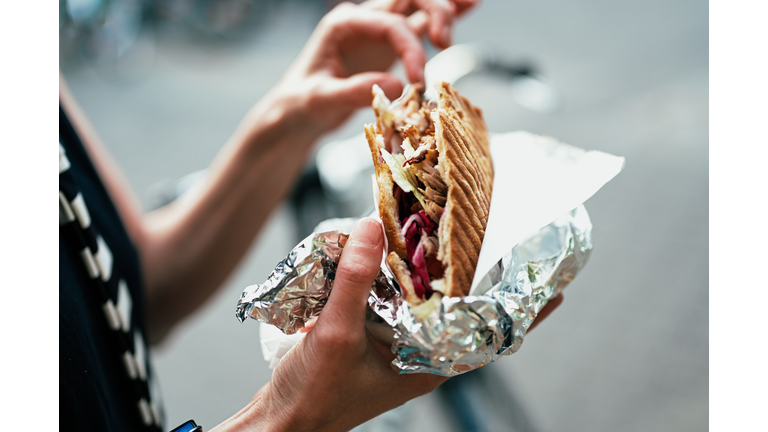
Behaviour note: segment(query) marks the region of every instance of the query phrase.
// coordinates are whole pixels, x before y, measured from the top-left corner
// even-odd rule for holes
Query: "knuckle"
[[[362,285],[372,283],[373,275],[369,263],[362,257],[356,254],[345,257],[344,258],[337,269],[336,280],[341,280],[345,283],[349,283],[355,285]]]
[[[345,1],[335,6],[322,20],[328,27],[333,28],[344,23],[354,16],[356,5]]]
[[[398,14],[387,14],[388,19],[391,25],[395,27],[402,27],[407,25],[406,16]]]
[[[309,110],[317,110],[323,107],[326,101],[324,93],[322,90],[322,85],[317,76],[313,76],[306,79],[304,85],[304,98],[305,108]]]
[[[334,340],[335,340],[334,345],[339,348],[339,352],[346,352],[355,347],[359,344],[359,341],[350,330],[345,329],[335,333]]]
[[[343,355],[347,355],[348,352],[359,345],[360,341],[355,335],[354,333],[344,328],[332,328],[317,335],[317,340],[321,346],[331,349],[325,350],[330,356]]]

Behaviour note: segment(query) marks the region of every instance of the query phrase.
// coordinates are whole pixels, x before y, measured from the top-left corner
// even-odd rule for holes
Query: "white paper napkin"
[[[259,332],[263,358],[269,363],[269,368],[274,369],[285,354],[303,338],[307,333],[301,332],[290,335],[285,334],[275,326],[261,322]]]
[[[489,218],[472,285],[473,289],[498,260],[510,251],[512,247],[551,222],[582,204],[623,169],[625,162],[624,158],[597,151],[588,151],[558,142],[555,138],[541,136],[522,131],[492,135],[491,148],[494,164],[494,185]]]

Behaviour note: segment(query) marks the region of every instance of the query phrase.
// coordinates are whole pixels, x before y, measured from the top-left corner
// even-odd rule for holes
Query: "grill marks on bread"
[[[417,152],[409,161],[417,170],[417,178],[422,183],[419,187],[432,211],[425,209],[430,218],[438,222],[437,235],[438,242],[437,258],[443,265],[443,284],[433,284],[434,289],[442,289],[443,294],[451,297],[468,295],[482,244],[489,213],[493,179],[493,172],[487,130],[481,112],[446,83],[440,87],[437,108],[430,112],[423,103],[418,114],[430,115],[426,128],[423,122],[415,122],[416,106],[410,100],[407,111],[409,120],[419,125],[400,129],[409,140],[412,148]],[[371,124],[365,130],[374,163],[379,191],[378,203],[389,246],[389,253],[386,260],[399,282],[407,301],[414,306],[424,301],[415,295],[404,239],[401,235],[397,201],[394,197],[394,184],[389,167],[381,160],[379,149],[385,147],[384,141]],[[426,144],[430,149],[415,147]],[[434,254],[433,244],[428,255]]]
[[[438,257],[445,265],[445,295],[458,296],[468,295],[482,244],[489,213],[493,178],[493,170],[486,127],[480,110],[472,105],[444,82],[439,91],[439,99],[435,122],[437,146],[440,153],[439,167],[448,186],[447,204],[438,228],[440,243]]]

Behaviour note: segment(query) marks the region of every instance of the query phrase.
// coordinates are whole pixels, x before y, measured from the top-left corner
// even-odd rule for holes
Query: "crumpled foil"
[[[293,334],[302,329],[307,321],[319,315],[326,303],[331,291],[338,262],[348,235],[334,231],[310,235],[292,250],[286,258],[279,262],[264,284],[248,286],[242,294],[236,309],[236,316],[242,322],[249,316],[257,320],[271,324],[279,328],[286,334]]]
[[[591,222],[585,208],[580,206],[574,210],[552,222],[527,239],[513,246],[480,281],[469,296],[458,298],[444,297],[412,309],[401,295],[399,287],[385,266],[379,273],[369,295],[369,327],[379,339],[382,325],[391,329],[393,340],[392,349],[396,356],[393,365],[403,373],[432,373],[451,377],[473,370],[519,350],[529,327],[548,301],[556,297],[586,263],[592,249]],[[278,265],[264,284],[250,286],[245,289],[237,305],[236,316],[242,322],[248,317],[274,325],[287,334],[292,334],[303,328],[306,321],[320,314],[330,294],[337,264],[347,236],[336,231],[312,234],[303,241]]]

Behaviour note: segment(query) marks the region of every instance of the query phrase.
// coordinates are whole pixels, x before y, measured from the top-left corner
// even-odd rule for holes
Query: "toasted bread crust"
[[[446,294],[451,297],[468,295],[477,263],[488,219],[493,181],[493,171],[487,129],[480,110],[444,82],[439,91],[438,107],[433,116],[435,122],[437,147],[440,154],[439,170],[443,179],[448,186],[447,203],[438,228],[439,248],[438,257],[445,266],[444,278]]]
[[[394,251],[399,257],[403,259],[407,258],[407,253],[405,241],[400,232],[400,225],[398,217],[397,204],[393,194],[394,184],[389,166],[381,160],[379,152],[380,147],[377,141],[374,126],[369,124],[365,126],[365,133],[370,149],[375,170],[375,176],[378,187],[378,206],[379,212],[388,242],[389,251]]]

